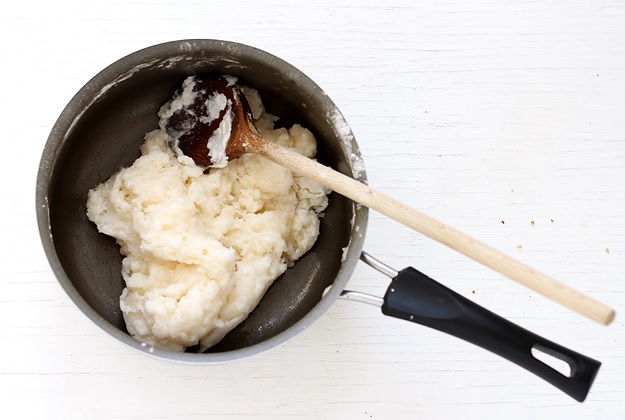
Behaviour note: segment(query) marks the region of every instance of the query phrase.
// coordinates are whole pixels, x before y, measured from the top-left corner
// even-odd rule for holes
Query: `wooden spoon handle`
[[[485,265],[566,307],[601,324],[608,325],[614,319],[615,313],[613,309],[504,254],[477,240],[427,215],[373,189],[366,185],[290,150],[263,140],[254,143],[254,152],[296,173],[318,182],[334,191],[383,214]]]

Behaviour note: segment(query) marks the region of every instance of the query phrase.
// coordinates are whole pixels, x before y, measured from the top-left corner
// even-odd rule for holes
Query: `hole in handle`
[[[531,349],[532,356],[563,375],[570,378],[573,372],[572,366],[567,357],[553,350],[535,343],[535,345]]]

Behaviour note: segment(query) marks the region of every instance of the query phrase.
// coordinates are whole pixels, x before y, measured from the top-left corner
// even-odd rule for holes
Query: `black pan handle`
[[[432,279],[412,267],[400,271],[393,279],[385,295],[381,311],[386,315],[414,322],[449,334],[479,346],[501,356],[535,374],[558,388],[579,402],[583,402],[588,393],[601,364],[597,361],[547,340],[485,309]],[[532,355],[532,348],[568,363],[571,371],[570,376],[566,376]]]

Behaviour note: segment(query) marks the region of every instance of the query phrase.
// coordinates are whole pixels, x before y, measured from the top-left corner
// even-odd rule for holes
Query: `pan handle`
[[[535,374],[558,388],[579,402],[584,401],[599,369],[601,363],[543,338],[493,313],[435,281],[412,267],[408,267],[398,272],[392,281],[384,297],[381,311],[386,315],[414,322],[449,334],[479,346],[501,356]],[[533,349],[566,362],[570,368],[570,375],[566,376],[535,357],[532,353]]]

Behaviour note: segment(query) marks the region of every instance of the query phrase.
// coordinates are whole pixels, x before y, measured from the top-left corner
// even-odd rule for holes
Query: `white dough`
[[[228,332],[246,318],[258,303],[269,286],[288,266],[311,248],[319,233],[319,214],[327,205],[327,190],[319,184],[293,174],[288,170],[255,155],[247,154],[230,162],[224,169],[211,169],[207,175],[189,159],[177,159],[168,146],[167,134],[161,128],[147,134],[141,149],[142,154],[131,167],[122,170],[89,192],[86,213],[102,233],[115,237],[124,256],[121,270],[126,286],[120,298],[120,305],[129,333],[142,342],[162,348],[179,351],[199,343],[203,349],[213,346]],[[258,95],[252,88],[244,91],[260,115],[257,125],[264,137],[312,158],[316,155],[316,142],[311,132],[297,124],[290,129],[273,129],[274,117],[263,112]]]

